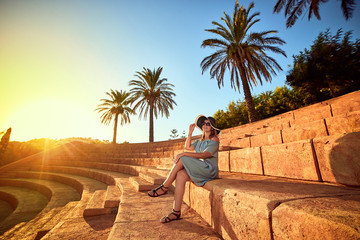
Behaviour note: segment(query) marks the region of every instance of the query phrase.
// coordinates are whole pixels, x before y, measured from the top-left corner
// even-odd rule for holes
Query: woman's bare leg
[[[176,164],[174,164],[168,175],[166,179],[163,183],[163,184],[165,188],[169,188],[172,184],[173,182],[176,178],[177,173],[181,170],[185,168],[184,167],[180,159]],[[161,195],[165,192],[161,189],[160,189],[156,192]],[[153,191],[149,191],[148,194],[150,195],[154,195]]]
[[[181,207],[183,202],[183,194],[184,196],[186,182],[190,180],[190,178],[187,173],[185,169],[181,169],[177,174],[176,179],[176,184],[174,198],[174,210],[177,211],[181,211]]]
[[[178,172],[184,169],[184,167],[182,163],[181,159],[175,164],[174,164],[167,177],[163,184],[165,187],[169,187],[171,186],[173,182],[176,178]]]
[[[181,169],[183,170],[178,171],[176,175],[176,184],[174,198],[174,204],[173,209],[176,214],[179,214],[181,210],[181,208],[183,201],[183,197],[185,190],[185,186],[187,181],[191,179],[190,178],[187,173],[185,169]],[[169,214],[167,217],[173,220],[177,218],[177,216],[173,214]],[[165,217],[160,220],[162,223],[167,222],[166,217]]]

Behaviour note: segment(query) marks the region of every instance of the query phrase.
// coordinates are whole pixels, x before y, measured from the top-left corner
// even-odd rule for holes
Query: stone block
[[[312,138],[327,136],[327,131],[324,119],[320,119],[322,120],[317,120],[310,123],[300,124],[295,125],[290,128],[282,130],[282,134],[283,142],[286,143],[292,142],[309,139],[314,139]]]
[[[274,210],[272,214],[272,219],[273,239],[360,239],[360,234],[359,230],[360,224],[360,195],[349,195],[347,196],[339,196],[318,198],[302,199],[286,202],[283,203]]]
[[[102,215],[107,213],[105,207],[106,190],[98,190],[94,192],[93,195],[84,210],[83,216],[87,217],[90,216]]]
[[[298,179],[313,180],[317,181],[320,180],[318,176],[314,157],[312,148],[312,144],[310,140],[304,140],[300,141],[291,143],[286,143],[278,145],[265,146],[261,148],[265,175],[285,177]]]
[[[355,111],[357,112],[352,112],[348,114],[340,116],[337,116],[330,118],[325,119],[327,126],[329,134],[330,135],[332,135],[344,133],[348,133],[353,132],[360,131],[360,111]]]
[[[347,114],[345,113],[356,111],[360,111],[360,91],[355,91],[357,92],[350,93],[327,101],[327,103],[331,105],[333,116],[337,116]]]
[[[271,145],[281,144],[282,142],[281,131],[273,131],[275,132],[271,132],[262,134],[255,136],[251,136],[250,139],[250,146],[253,147],[257,147]]]
[[[268,217],[269,213],[267,208],[268,200],[260,197],[256,195],[248,194],[246,190],[242,191],[232,187],[227,188],[226,186],[216,185],[213,189],[213,203],[212,207],[213,227],[222,237],[222,238],[227,240],[238,239],[252,239],[256,240],[261,239],[271,239],[269,222]]]
[[[314,147],[318,161],[321,174],[323,180],[325,181],[351,185],[355,185],[360,186],[360,163],[359,159],[360,153],[360,132],[354,132],[352,133],[335,135],[321,138],[314,139]]]
[[[294,120],[290,122],[292,127],[295,124],[299,124],[313,122],[313,121],[331,117],[331,110],[330,105],[329,105],[325,102],[321,103],[314,104],[303,108],[301,108],[293,111],[294,115]]]
[[[258,147],[254,147],[256,148],[250,148],[234,150],[230,151],[230,171],[233,172],[249,173],[254,174],[263,174],[261,155],[260,148]]]
[[[248,124],[244,125],[228,129],[222,130],[221,134],[219,135],[220,145],[221,146],[242,147],[247,147],[249,146],[248,137],[253,135],[254,133],[253,134],[254,131],[252,126]]]
[[[192,183],[190,185],[190,202],[191,208],[195,210],[210,226],[211,224],[211,214],[212,198],[211,191],[203,187],[200,187]]]
[[[118,207],[120,203],[121,193],[121,192],[118,186],[116,185],[111,185],[107,187],[107,189],[105,201],[105,207],[107,208]]]
[[[232,139],[230,143],[230,146],[236,148],[246,148],[250,147],[250,137],[242,137],[244,138],[240,138]]]
[[[229,169],[229,151],[220,151],[218,154],[218,162],[219,170],[222,171],[227,171],[228,173]]]

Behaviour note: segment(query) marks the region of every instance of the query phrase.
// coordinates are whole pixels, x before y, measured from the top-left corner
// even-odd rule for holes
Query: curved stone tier
[[[89,144],[74,142],[20,160],[0,168],[0,199],[7,201],[9,209],[9,217],[14,216],[23,201],[15,192],[1,190],[22,187],[24,193],[29,191],[43,198],[45,203],[36,207],[38,212],[28,219],[18,221],[0,237],[2,239],[272,239],[360,239],[360,90],[337,98],[246,125],[223,130],[220,136],[220,151],[219,155],[220,179],[213,180],[200,187],[188,182],[185,193],[182,220],[162,225],[157,220],[171,211],[172,192],[159,198],[149,198],[145,192],[164,181],[175,155],[183,151],[184,139],[150,143],[122,144]],[[69,198],[71,192],[78,195],[77,199]]]

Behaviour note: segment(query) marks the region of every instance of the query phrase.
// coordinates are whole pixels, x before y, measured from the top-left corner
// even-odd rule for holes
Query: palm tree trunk
[[[115,144],[116,144],[117,132],[118,118],[118,114],[115,114],[114,129],[113,135],[113,139],[112,143]]]
[[[154,133],[153,120],[153,106],[151,103],[150,108],[150,116],[149,131],[149,142],[153,142],[154,140],[154,136],[153,131]]]
[[[256,110],[255,112],[255,107],[251,93],[248,82],[242,79],[241,78],[243,87],[245,98],[246,104],[248,111],[249,122],[251,123],[257,121]]]

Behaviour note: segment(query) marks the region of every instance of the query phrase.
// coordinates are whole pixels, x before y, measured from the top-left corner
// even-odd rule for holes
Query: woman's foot
[[[175,220],[179,220],[181,215],[181,211],[177,211],[173,209],[171,213],[161,219],[160,220],[161,223],[167,223]]]
[[[168,189],[168,187],[165,187],[163,184],[158,187],[148,192],[148,195],[151,197],[158,197],[167,193]]]

